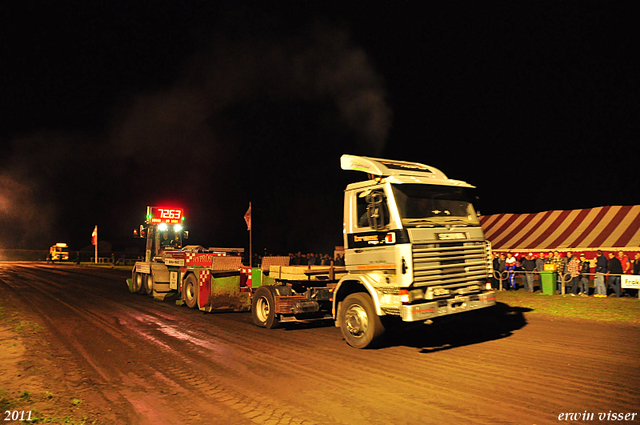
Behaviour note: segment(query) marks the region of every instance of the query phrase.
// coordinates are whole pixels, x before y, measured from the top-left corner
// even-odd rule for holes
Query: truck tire
[[[153,291],[154,282],[152,274],[148,274],[144,276],[143,283],[143,287],[142,289],[144,294],[149,295],[151,295]]]
[[[355,293],[347,296],[341,305],[339,321],[342,334],[348,344],[353,347],[358,349],[373,348],[379,345],[382,339],[384,332],[384,327],[380,318],[376,313],[370,295],[363,293]]]
[[[132,277],[132,285],[130,291],[133,293],[138,293],[138,294],[142,293],[143,289],[143,282],[145,278],[143,274],[139,273],[134,273]]]
[[[252,303],[252,316],[254,324],[260,327],[270,329],[278,327],[279,321],[276,316],[275,309],[275,300],[273,292],[269,287],[259,287],[253,296]]]
[[[185,303],[188,307],[194,309],[197,305],[197,288],[198,290],[197,280],[194,274],[189,274],[185,281],[183,291],[183,298]]]

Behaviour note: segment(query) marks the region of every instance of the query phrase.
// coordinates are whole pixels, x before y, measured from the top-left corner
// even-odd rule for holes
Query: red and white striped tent
[[[594,252],[599,249],[605,251],[623,251],[627,253],[640,251],[640,205],[634,206],[607,206],[588,209],[568,210],[558,210],[527,214],[498,214],[480,217],[480,221],[486,237],[491,242],[493,251],[518,253],[555,251]]]

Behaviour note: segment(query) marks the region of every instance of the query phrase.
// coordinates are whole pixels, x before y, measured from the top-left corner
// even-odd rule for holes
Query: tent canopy
[[[588,209],[568,210],[558,210],[527,214],[498,214],[480,217],[480,221],[486,237],[492,244],[492,250],[499,251],[590,251],[601,249],[605,251],[640,251],[640,205],[636,206],[607,206]]]

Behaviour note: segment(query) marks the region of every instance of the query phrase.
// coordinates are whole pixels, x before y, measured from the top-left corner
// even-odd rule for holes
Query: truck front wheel
[[[197,304],[197,295],[196,291],[198,286],[197,285],[197,281],[194,275],[190,274],[186,279],[184,283],[183,296],[186,305],[190,308],[195,308]]]
[[[376,346],[381,342],[384,332],[384,327],[379,316],[376,313],[370,296],[363,293],[355,293],[347,296],[342,303],[339,320],[342,334],[348,344],[357,349],[372,348]]]
[[[273,293],[268,287],[259,287],[253,296],[252,303],[252,316],[254,324],[260,327],[271,329],[275,328],[279,325],[279,321],[276,317],[275,308],[275,301]]]

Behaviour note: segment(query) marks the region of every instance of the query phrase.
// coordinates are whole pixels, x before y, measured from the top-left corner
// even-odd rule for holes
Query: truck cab
[[[57,243],[50,247],[50,259],[53,261],[63,261],[61,260],[67,261],[69,258],[69,249],[67,243]]]
[[[148,206],[145,221],[145,225],[141,225],[139,232],[134,230],[134,236],[144,238],[146,238],[145,261],[150,262],[160,257],[164,251],[182,248],[183,240],[188,238],[188,231],[184,230],[184,222],[185,218],[183,209],[177,208],[165,208],[152,206]]]
[[[288,266],[288,256],[279,265],[273,264],[262,274],[252,300],[253,322],[260,327],[273,328],[287,322],[333,319],[348,344],[356,348],[376,347],[381,341],[389,322],[426,322],[438,317],[475,310],[495,305],[495,296],[488,281],[493,273],[489,244],[485,239],[473,203],[473,186],[462,181],[449,179],[442,171],[424,164],[348,155],[342,155],[341,168],[366,173],[368,179],[347,185],[344,195],[344,211],[343,232],[346,266]]]
[[[383,319],[394,317],[406,322],[424,321],[440,316],[486,307],[495,304],[495,295],[490,289],[489,279],[492,274],[489,243],[485,240],[473,203],[473,186],[462,181],[450,179],[440,170],[424,164],[348,155],[342,155],[341,166],[344,170],[362,171],[368,175],[367,180],[348,185],[344,194],[344,227],[345,263],[348,274],[341,278],[334,292],[333,313],[336,322],[349,344],[361,348],[374,344],[384,330]]]

